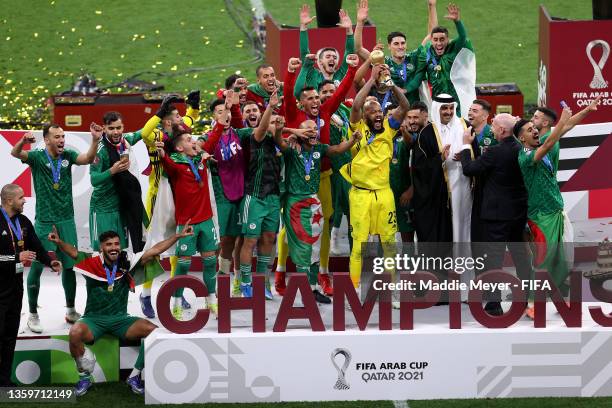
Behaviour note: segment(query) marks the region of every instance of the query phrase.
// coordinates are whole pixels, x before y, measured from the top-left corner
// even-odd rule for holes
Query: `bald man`
[[[507,113],[496,115],[492,123],[492,131],[498,144],[490,147],[474,161],[469,150],[476,135],[470,126],[465,132],[463,140],[464,144],[461,154],[461,162],[464,175],[470,177],[480,176],[484,183],[482,187],[482,203],[477,221],[481,223],[482,239],[490,245],[476,247],[474,256],[481,256],[483,249],[487,254],[484,270],[476,270],[476,274],[495,269],[501,269],[506,245],[509,246],[519,279],[528,279],[531,271],[531,260],[523,240],[523,233],[527,219],[527,194],[518,160],[521,145],[513,135],[513,130],[516,119]],[[494,315],[502,315],[499,293],[493,293],[485,307],[488,313]]]
[[[6,184],[0,192],[2,218],[0,217],[0,376],[0,387],[14,386],[10,380],[15,346],[19,327],[23,295],[23,278],[24,266],[28,266],[35,260],[51,268],[58,273],[63,269],[61,262],[51,259],[38,238],[31,222],[26,216],[22,214],[25,202],[24,191],[20,186],[13,184]]]

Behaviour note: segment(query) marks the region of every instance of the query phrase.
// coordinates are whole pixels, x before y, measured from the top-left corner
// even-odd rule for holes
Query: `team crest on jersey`
[[[486,146],[490,145],[491,141],[490,139],[486,138],[484,139],[484,143]]]
[[[415,67],[414,66],[412,63],[408,63],[406,66],[407,70],[412,70],[410,71],[414,70]]]
[[[203,170],[204,168],[204,164],[202,163],[200,163],[198,167],[199,170]]]
[[[249,226],[250,229],[253,230],[256,228],[256,224],[255,223],[251,223]]]
[[[61,166],[65,168],[67,168],[69,164],[68,160],[64,159],[65,160],[62,160]]]
[[[182,244],[180,247],[181,251],[186,251],[188,247],[186,244]]]
[[[321,155],[320,156],[320,152],[314,152],[313,154],[313,158],[315,159],[319,159]]]

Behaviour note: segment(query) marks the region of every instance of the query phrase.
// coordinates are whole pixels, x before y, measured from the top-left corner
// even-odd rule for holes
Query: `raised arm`
[[[284,128],[285,124],[285,119],[281,116],[277,116],[273,124],[274,126],[274,132],[273,136],[275,144],[278,146],[281,151],[284,151],[291,148],[287,139],[282,136],[283,132],[296,131],[298,130],[294,129],[288,129]],[[290,132],[297,135],[297,132]]]
[[[184,226],[181,231],[175,234],[171,237],[167,239],[157,243],[143,253],[142,257],[140,259],[140,264],[145,264],[166,251],[180,239],[184,237],[190,236],[194,234],[193,228],[190,224],[190,220],[188,220]]]
[[[54,224],[52,227],[52,232],[48,234],[47,239],[58,247],[60,251],[64,252],[68,256],[73,259],[77,259],[78,255],[78,249],[72,245],[61,240],[57,231],[57,230]]]
[[[349,54],[346,58],[349,69],[347,73],[336,90],[329,99],[329,100],[324,103],[325,109],[329,112],[330,116],[338,109],[340,105],[344,100],[350,89],[355,75],[356,69],[358,62],[358,56],[354,54]]]
[[[283,93],[283,106],[287,121],[290,122],[296,118],[298,113],[297,102],[294,93],[294,89],[297,69],[299,69],[301,65],[301,60],[297,58],[290,58],[288,64],[288,69],[285,78]]]
[[[570,107],[564,108],[558,123],[557,124],[551,134],[546,140],[535,152],[533,159],[534,162],[541,160],[552,148],[559,140],[564,133],[564,128],[571,116],[572,112]]]
[[[423,43],[423,46],[430,36],[432,31],[434,27],[438,26],[438,19],[436,6],[437,0],[428,0],[428,24],[427,35]]]
[[[31,132],[26,132],[22,137],[13,147],[11,151],[11,155],[16,158],[20,159],[22,162],[26,162],[28,158],[28,151],[24,151],[23,148],[24,144],[32,144],[36,142],[35,138]]]
[[[345,140],[339,144],[335,145],[329,147],[327,151],[327,156],[331,156],[343,153],[351,149],[362,137],[361,133],[358,129],[352,133],[350,140]]]
[[[361,65],[357,71],[353,80],[353,84],[354,84],[356,90],[358,91],[363,87],[365,83],[365,79],[364,79],[370,69],[371,65],[371,60],[368,53],[368,57],[365,60],[363,64]]]
[[[351,54],[354,54],[355,50],[355,46],[353,33],[352,22],[348,14],[345,10],[341,9],[339,11],[339,21],[338,26],[345,28],[346,32],[346,37],[344,53],[341,57],[342,59],[339,67],[337,71],[344,76],[348,68],[346,57]]]
[[[567,123],[564,127],[561,136],[568,132],[585,119],[591,112],[597,111],[597,106],[600,102],[602,98],[601,94],[595,99],[585,108],[574,115],[569,119]]]
[[[391,88],[399,105],[398,109],[394,109],[393,116],[396,122],[402,123],[406,115],[410,108],[410,104],[405,95],[402,89],[395,85]]]
[[[307,4],[303,4],[300,10],[300,48],[300,59],[304,60],[305,56],[310,53],[309,46],[308,27],[317,16],[310,16],[310,8]]]
[[[356,22],[354,38],[356,52],[363,61],[367,60],[369,58],[370,52],[363,47],[363,28],[368,17],[368,0],[360,0],[357,5],[357,22]]]
[[[445,18],[454,22],[457,30],[458,36],[457,38],[453,40],[454,48],[458,51],[466,45],[467,39],[467,33],[465,28],[463,24],[460,19],[460,10],[458,6],[452,3],[447,6],[447,14]]]
[[[226,112],[226,115],[220,119],[211,132],[208,137],[206,141],[202,143],[202,149],[210,154],[213,154],[216,146],[226,126],[229,121],[229,116]]]
[[[277,88],[270,97],[269,103],[261,118],[258,127],[254,131],[253,136],[256,141],[259,142],[263,141],[268,130],[270,123],[271,117],[273,113],[274,107],[278,105],[279,101],[278,92]]]
[[[95,159],[99,142],[101,141],[103,133],[103,128],[99,125],[93,122],[90,125],[90,130],[92,137],[92,141],[88,150],[86,153],[82,153],[78,155],[75,162],[78,165],[92,164]]]
[[[361,119],[362,113],[362,109],[366,98],[375,82],[375,78],[377,78],[380,73],[382,68],[381,65],[377,65],[372,68],[372,73],[369,79],[357,94],[353,102],[351,110],[350,119],[349,118],[350,123],[357,123]]]

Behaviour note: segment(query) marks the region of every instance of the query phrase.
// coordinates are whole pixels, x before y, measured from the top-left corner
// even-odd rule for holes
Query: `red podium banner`
[[[609,59],[612,42],[612,20],[596,20],[574,21],[552,19],[545,7],[540,5],[539,22],[539,55],[538,88],[538,105],[548,106],[559,112],[561,108],[560,102],[565,101],[575,113],[586,106],[599,95],[603,96],[598,111],[588,116],[583,123],[599,123],[612,121],[612,63]]]

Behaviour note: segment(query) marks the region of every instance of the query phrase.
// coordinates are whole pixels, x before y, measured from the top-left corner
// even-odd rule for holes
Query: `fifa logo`
[[[602,71],[606,63],[610,53],[610,45],[606,41],[598,39],[599,40],[594,40],[588,43],[586,47],[586,53],[589,60],[592,66],[594,71],[594,75],[590,84],[590,89],[603,89],[608,87],[608,83],[603,76]],[[592,57],[591,53],[594,48],[600,46],[603,51],[601,57],[597,63],[593,57]]]
[[[347,390],[351,388],[347,381],[345,377],[346,371],[350,363],[351,359],[351,353],[347,349],[341,348],[337,348],[332,351],[331,355],[331,359],[332,363],[338,372],[338,377],[336,382],[333,388],[339,390]],[[336,358],[339,354],[344,357],[344,361],[341,366],[336,362]]]

